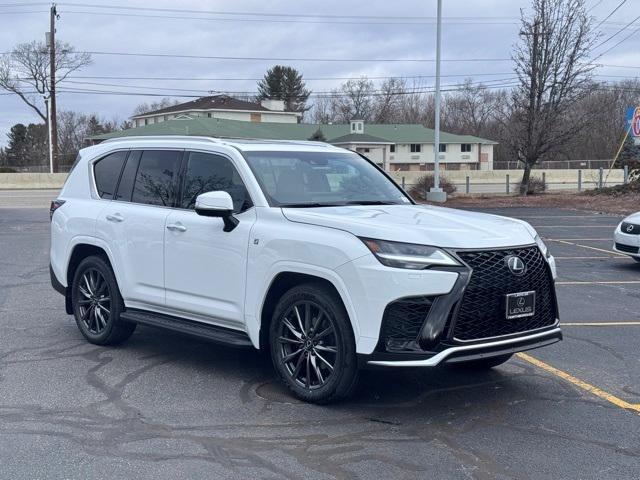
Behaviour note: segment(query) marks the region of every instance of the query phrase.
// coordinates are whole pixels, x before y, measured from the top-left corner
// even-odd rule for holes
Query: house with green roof
[[[418,124],[366,124],[361,120],[354,120],[347,124],[319,124],[241,121],[218,118],[199,117],[187,119],[174,119],[120,131],[94,136],[89,139],[94,144],[110,138],[130,136],[163,135],[183,135],[206,136],[222,138],[243,138],[303,141],[319,137],[325,142],[361,153],[388,171],[433,171],[434,159],[434,130],[426,128]],[[439,157],[442,170],[493,170],[493,157],[494,141],[469,135],[456,135],[441,131],[440,138]]]

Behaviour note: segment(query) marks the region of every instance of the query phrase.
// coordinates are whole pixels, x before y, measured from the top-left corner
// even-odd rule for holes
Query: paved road
[[[126,478],[155,479],[196,478],[313,478],[640,479],[640,411],[632,410],[640,401],[640,367],[638,356],[639,324],[594,326],[604,322],[638,322],[640,316],[639,284],[640,278],[640,266],[609,251],[611,232],[619,218],[558,210],[512,209],[498,212],[525,218],[540,229],[558,260],[560,275],[558,290],[566,340],[547,349],[530,352],[530,357],[517,358],[491,372],[471,374],[447,369],[365,373],[353,400],[326,407],[301,404],[288,397],[277,385],[270,365],[257,352],[233,350],[147,328],[139,328],[130,341],[115,349],[86,344],[71,318],[64,313],[62,298],[48,286],[48,213],[45,208],[0,208],[0,478],[79,479]],[[575,284],[587,281],[618,282],[605,284]]]

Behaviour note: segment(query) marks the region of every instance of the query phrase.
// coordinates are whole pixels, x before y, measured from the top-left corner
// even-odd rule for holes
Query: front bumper
[[[614,241],[613,250],[620,253],[627,255],[636,257],[640,255],[640,235],[634,235],[625,233],[621,231],[620,227],[619,225],[614,233]]]
[[[470,361],[529,350],[553,344],[562,340],[562,330],[557,326],[549,330],[528,335],[467,345],[459,345],[449,347],[428,358],[422,358],[402,359],[406,354],[401,355],[396,354],[390,355],[386,353],[372,354],[361,358],[362,362],[371,366],[394,367],[434,367],[442,363],[452,363]]]

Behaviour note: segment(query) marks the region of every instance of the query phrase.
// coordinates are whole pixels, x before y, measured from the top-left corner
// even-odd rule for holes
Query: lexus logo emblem
[[[526,266],[522,259],[517,256],[510,256],[505,259],[508,267],[512,274],[518,276],[523,275],[526,270]]]
[[[627,232],[630,233],[634,230],[634,225],[631,224],[627,226],[626,229]]]

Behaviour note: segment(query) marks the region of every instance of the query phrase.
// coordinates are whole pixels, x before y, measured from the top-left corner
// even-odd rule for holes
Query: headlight
[[[535,238],[535,242],[545,257],[545,258],[550,259],[551,255],[547,247],[540,237],[538,236],[540,235],[536,235]]]
[[[424,269],[433,266],[459,266],[460,264],[452,257],[445,252],[437,248],[429,246],[363,238],[360,238],[382,264],[391,267],[409,269]]]

